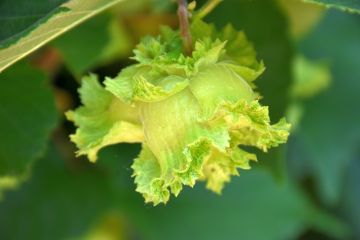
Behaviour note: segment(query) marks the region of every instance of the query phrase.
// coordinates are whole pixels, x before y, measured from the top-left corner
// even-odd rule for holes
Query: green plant
[[[360,22],[358,1],[312,1],[320,4],[311,4],[298,0],[218,0],[190,2],[180,1],[178,13],[175,2],[160,0],[114,1],[91,0],[87,1],[47,1],[3,0],[0,6],[0,162],[0,239],[170,239],[220,239],[313,239],[323,238],[346,239],[359,237],[358,149],[360,138],[358,102],[360,39],[358,28]],[[169,201],[171,193],[177,195],[181,192],[179,196]],[[210,194],[205,187],[222,195]],[[147,201],[159,206],[143,204]]]

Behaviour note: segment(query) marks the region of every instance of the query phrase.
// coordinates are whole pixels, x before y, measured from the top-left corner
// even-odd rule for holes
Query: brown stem
[[[183,40],[183,44],[185,51],[187,55],[191,55],[192,51],[192,37],[190,32],[189,21],[189,15],[187,5],[187,0],[178,0],[178,13],[181,36]]]

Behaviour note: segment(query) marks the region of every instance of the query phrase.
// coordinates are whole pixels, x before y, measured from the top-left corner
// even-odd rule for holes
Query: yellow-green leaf
[[[21,37],[14,38],[14,43],[6,43],[7,48],[0,49],[0,72],[12,64],[21,59],[42,46],[46,43],[67,31],[82,22],[88,19],[106,9],[124,0],[88,0],[84,1],[78,0],[70,0],[52,11],[52,15],[47,15],[40,19],[31,26],[28,27],[25,31],[18,33]],[[24,7],[23,5],[19,4],[19,8]],[[13,15],[8,17],[14,17]]]

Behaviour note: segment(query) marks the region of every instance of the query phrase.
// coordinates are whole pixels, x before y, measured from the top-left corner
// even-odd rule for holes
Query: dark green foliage
[[[17,40],[23,36],[28,32],[43,22],[57,11],[56,9],[63,3],[68,0],[52,0],[54,1],[34,0],[30,1],[24,0],[2,0],[0,7],[0,25],[4,27],[0,27],[0,48],[5,47],[13,43]]]
[[[45,74],[37,70],[22,62],[9,69],[0,75],[0,130],[1,134],[0,147],[0,178],[3,176],[15,176],[23,174],[29,167],[32,162],[43,154],[46,148],[48,138],[56,123],[58,115],[55,108],[54,97]]]

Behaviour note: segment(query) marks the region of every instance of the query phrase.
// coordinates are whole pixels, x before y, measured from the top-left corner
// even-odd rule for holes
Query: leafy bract
[[[92,162],[97,159],[97,153],[102,147],[113,144],[123,142],[141,142],[143,138],[143,133],[137,116],[136,109],[126,104],[104,89],[103,88],[98,81],[96,75],[89,75],[91,76],[84,77],[82,86],[79,91],[83,105],[75,111],[70,111],[66,114],[68,119],[74,122],[76,126],[79,126],[75,134],[71,136],[72,141],[76,142],[78,148],[80,149],[77,154],[80,155],[86,154]]]
[[[105,88],[119,98],[128,103],[132,103],[134,101],[153,102],[162,100],[175,94],[187,87],[188,83],[187,78],[174,75],[168,76],[164,73],[155,72],[148,66],[132,66],[125,69],[116,77],[116,82],[109,78],[105,82]]]
[[[2,50],[0,47],[0,72],[12,64],[21,59],[42,46],[46,43],[67,31],[80,23],[102,11],[122,1],[120,0],[93,0],[85,1],[70,0],[60,5],[57,4],[64,2],[60,0],[52,1],[54,4],[46,9],[53,10],[45,14],[39,14],[43,17],[34,22],[27,22],[34,16],[29,9],[28,1],[20,0],[7,0],[10,4],[4,5],[4,9],[0,9],[8,13],[12,13],[12,15],[3,15],[7,18],[17,18],[21,17],[14,14],[21,12],[27,12],[24,16],[27,28],[24,29],[20,26],[18,33],[12,33],[15,37],[8,37],[9,41],[7,41]],[[31,1],[32,6],[47,5],[39,1]],[[11,10],[14,4],[16,7],[16,11]]]
[[[266,63],[266,71],[256,80],[257,92],[261,93],[262,98],[261,103],[270,107],[269,115],[273,121],[277,121],[281,119],[287,111],[290,101],[290,97],[288,93],[292,85],[292,74],[291,70],[294,50],[294,45],[290,38],[287,18],[281,10],[277,1],[269,0],[238,0],[234,1],[224,1],[216,7],[216,11],[211,12],[207,17],[207,20],[213,22],[218,29],[227,26],[229,22],[237,29],[243,30],[256,48],[257,55]],[[263,161],[262,166],[268,167],[278,179],[282,179],[286,178],[286,146],[284,145],[277,148],[271,149],[266,155],[259,153],[257,154],[259,158],[265,158],[269,161]]]
[[[94,153],[107,144],[102,144],[103,135],[94,134],[100,132],[121,138],[121,133],[111,132],[117,121],[121,121],[122,113],[131,109],[135,110],[139,133],[143,133],[143,139],[135,139],[143,142],[143,149],[133,165],[136,188],[144,197],[146,202],[165,203],[169,200],[170,194],[177,196],[185,185],[193,187],[198,179],[207,181],[207,188],[220,194],[225,183],[229,182],[232,175],[238,175],[238,169],[250,169],[249,162],[257,159],[254,154],[246,152],[241,146],[252,146],[264,151],[285,142],[288,136],[289,125],[283,120],[271,126],[267,107],[261,106],[257,99],[257,95],[252,88],[252,82],[264,69],[264,65],[256,60],[255,51],[243,33],[237,33],[230,25],[219,33],[213,27],[201,22],[195,23],[211,30],[211,34],[198,35],[194,34],[194,49],[191,56],[185,56],[182,52],[182,42],[179,33],[168,28],[163,28],[161,35],[155,38],[147,37],[137,47],[134,58],[138,63],[124,69],[114,79],[108,78],[104,81],[105,89],[98,85],[91,88],[99,92],[99,97],[86,84],[86,80],[80,91],[84,106],[67,115],[79,127],[78,132],[72,139],[78,146],[80,154],[87,154],[91,160],[95,160]],[[122,102],[129,109],[108,107],[110,99],[100,107],[96,106],[107,98]],[[83,118],[84,108],[95,115],[95,122],[88,128],[88,119]],[[121,117],[115,121],[106,120],[109,112],[113,115]],[[84,138],[79,136],[91,136],[91,143],[83,144]],[[135,130],[127,128],[126,134],[131,135]],[[92,96],[91,103],[86,100],[87,95]],[[78,121],[74,116],[79,115]],[[121,142],[117,140],[110,143]],[[224,38],[229,38],[228,43]]]
[[[264,72],[265,67],[262,61],[260,63],[256,58],[256,52],[252,44],[248,40],[244,32],[242,31],[237,31],[231,24],[227,24],[222,31],[218,32],[216,31],[215,26],[207,24],[202,21],[195,21],[192,25],[192,31],[196,38],[204,39],[210,36],[211,38],[220,40],[226,42],[225,48],[226,52],[223,60],[227,64],[236,63],[238,64],[230,65],[235,70],[246,80],[250,82],[254,80]]]

